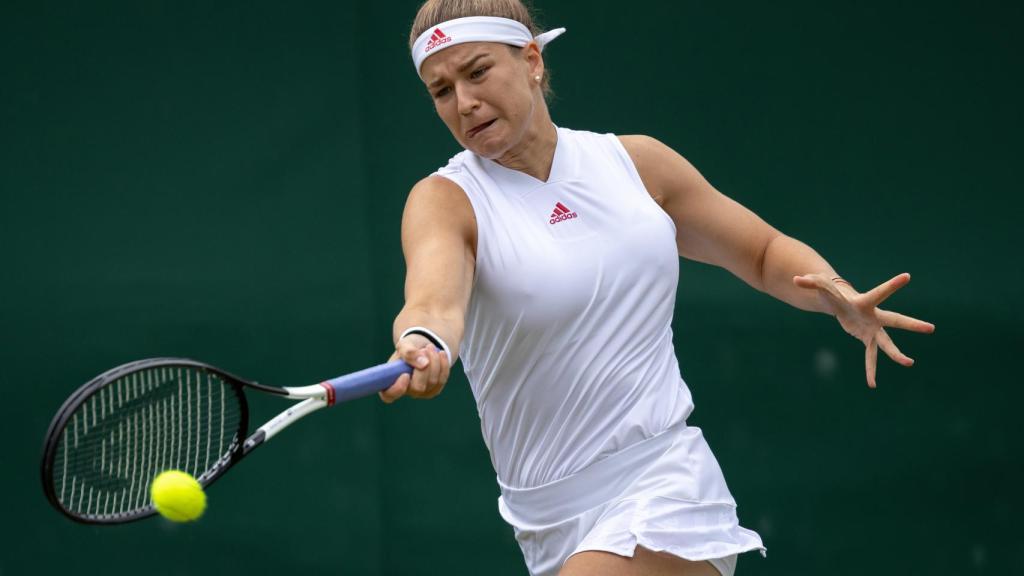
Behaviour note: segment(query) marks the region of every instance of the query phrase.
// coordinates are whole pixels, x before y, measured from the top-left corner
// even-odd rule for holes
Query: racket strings
[[[244,440],[239,435],[242,408],[240,391],[217,375],[192,366],[160,366],[131,373],[110,382],[83,400],[67,422],[55,454],[52,479],[54,491],[62,505],[74,515],[91,518],[113,517],[140,512],[150,507],[149,485],[154,477],[166,469],[180,469],[202,480],[226,462],[235,446]]]

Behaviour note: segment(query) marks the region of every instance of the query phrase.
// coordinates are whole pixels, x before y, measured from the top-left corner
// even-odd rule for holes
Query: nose
[[[456,95],[458,106],[458,110],[461,115],[466,116],[470,115],[481,105],[477,98],[473,89],[465,83],[457,82],[454,88]]]

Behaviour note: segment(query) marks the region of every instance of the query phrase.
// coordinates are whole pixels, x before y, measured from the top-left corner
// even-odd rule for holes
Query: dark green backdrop
[[[157,520],[105,530],[71,524],[49,508],[38,485],[38,455],[45,427],[63,398],[80,383],[112,365],[150,355],[189,355],[266,382],[296,386],[387,359],[391,320],[401,305],[403,269],[398,236],[403,198],[412,184],[458,151],[415,77],[404,43],[416,2],[3,2],[0,19],[0,384],[4,393],[0,573],[210,574],[293,570],[340,574],[525,574],[516,544],[495,510],[497,490],[462,373],[432,402],[357,402],[305,420],[211,489],[209,514],[197,525],[175,526]],[[698,406],[690,422],[704,428],[738,500],[743,524],[762,533],[770,558],[743,557],[740,574],[1021,574],[1021,379],[1014,365],[1023,343],[1018,233],[1021,151],[1020,3],[989,2],[549,2],[542,4],[542,22],[570,30],[546,54],[555,74],[552,116],[564,127],[658,136],[688,157],[713,183],[785,231],[814,245],[849,279],[863,288],[907,270],[915,279],[891,306],[937,323],[934,337],[900,334],[895,339],[919,364],[909,371],[883,360],[875,392],[864,386],[861,347],[827,317],[798,312],[752,291],[722,271],[683,261],[675,326],[679,357]],[[271,399],[257,406],[264,417],[283,405]]]

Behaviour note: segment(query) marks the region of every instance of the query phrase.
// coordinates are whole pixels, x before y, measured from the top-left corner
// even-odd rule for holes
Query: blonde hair
[[[419,9],[410,30],[409,43],[410,51],[418,37],[427,30],[443,22],[454,19],[475,16],[488,16],[505,18],[518,21],[526,26],[534,37],[542,31],[534,23],[530,7],[520,0],[426,0]],[[549,70],[546,65],[541,84],[542,92],[547,100],[552,94]],[[519,48],[509,46],[513,51]]]

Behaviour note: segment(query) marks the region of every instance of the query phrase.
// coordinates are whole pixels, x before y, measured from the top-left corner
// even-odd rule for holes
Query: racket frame
[[[137,521],[157,514],[152,504],[136,511],[95,518],[75,514],[61,503],[53,481],[54,460],[67,423],[82,404],[95,393],[110,383],[132,373],[164,366],[189,367],[215,374],[234,389],[239,401],[240,419],[236,436],[228,451],[197,479],[205,489],[252,451],[296,421],[311,413],[335,403],[364,396],[385,388],[402,373],[412,373],[411,366],[398,360],[312,385],[297,387],[274,387],[246,380],[209,364],[186,358],[162,357],[134,361],[111,369],[97,376],[72,393],[56,413],[48,428],[44,442],[41,475],[44,491],[50,503],[64,515],[77,522],[87,524],[118,524]],[[292,405],[249,434],[249,407],[245,392],[246,387],[280,397],[301,401]]]
[[[41,470],[41,479],[46,497],[53,506],[67,517],[77,522],[87,524],[117,524],[131,522],[152,516],[157,513],[152,504],[136,511],[110,515],[109,517],[91,517],[77,514],[67,509],[60,500],[53,481],[53,471],[58,448],[68,422],[87,399],[109,384],[127,375],[149,369],[164,367],[188,367],[214,373],[234,390],[239,404],[239,421],[235,438],[226,453],[221,455],[211,468],[197,479],[204,488],[212,483],[244,456],[243,445],[248,433],[249,423],[249,405],[243,388],[249,387],[280,396],[287,394],[284,390],[247,381],[208,364],[185,358],[161,357],[140,360],[120,365],[97,376],[82,386],[69,396],[60,407],[49,425],[44,442]]]

